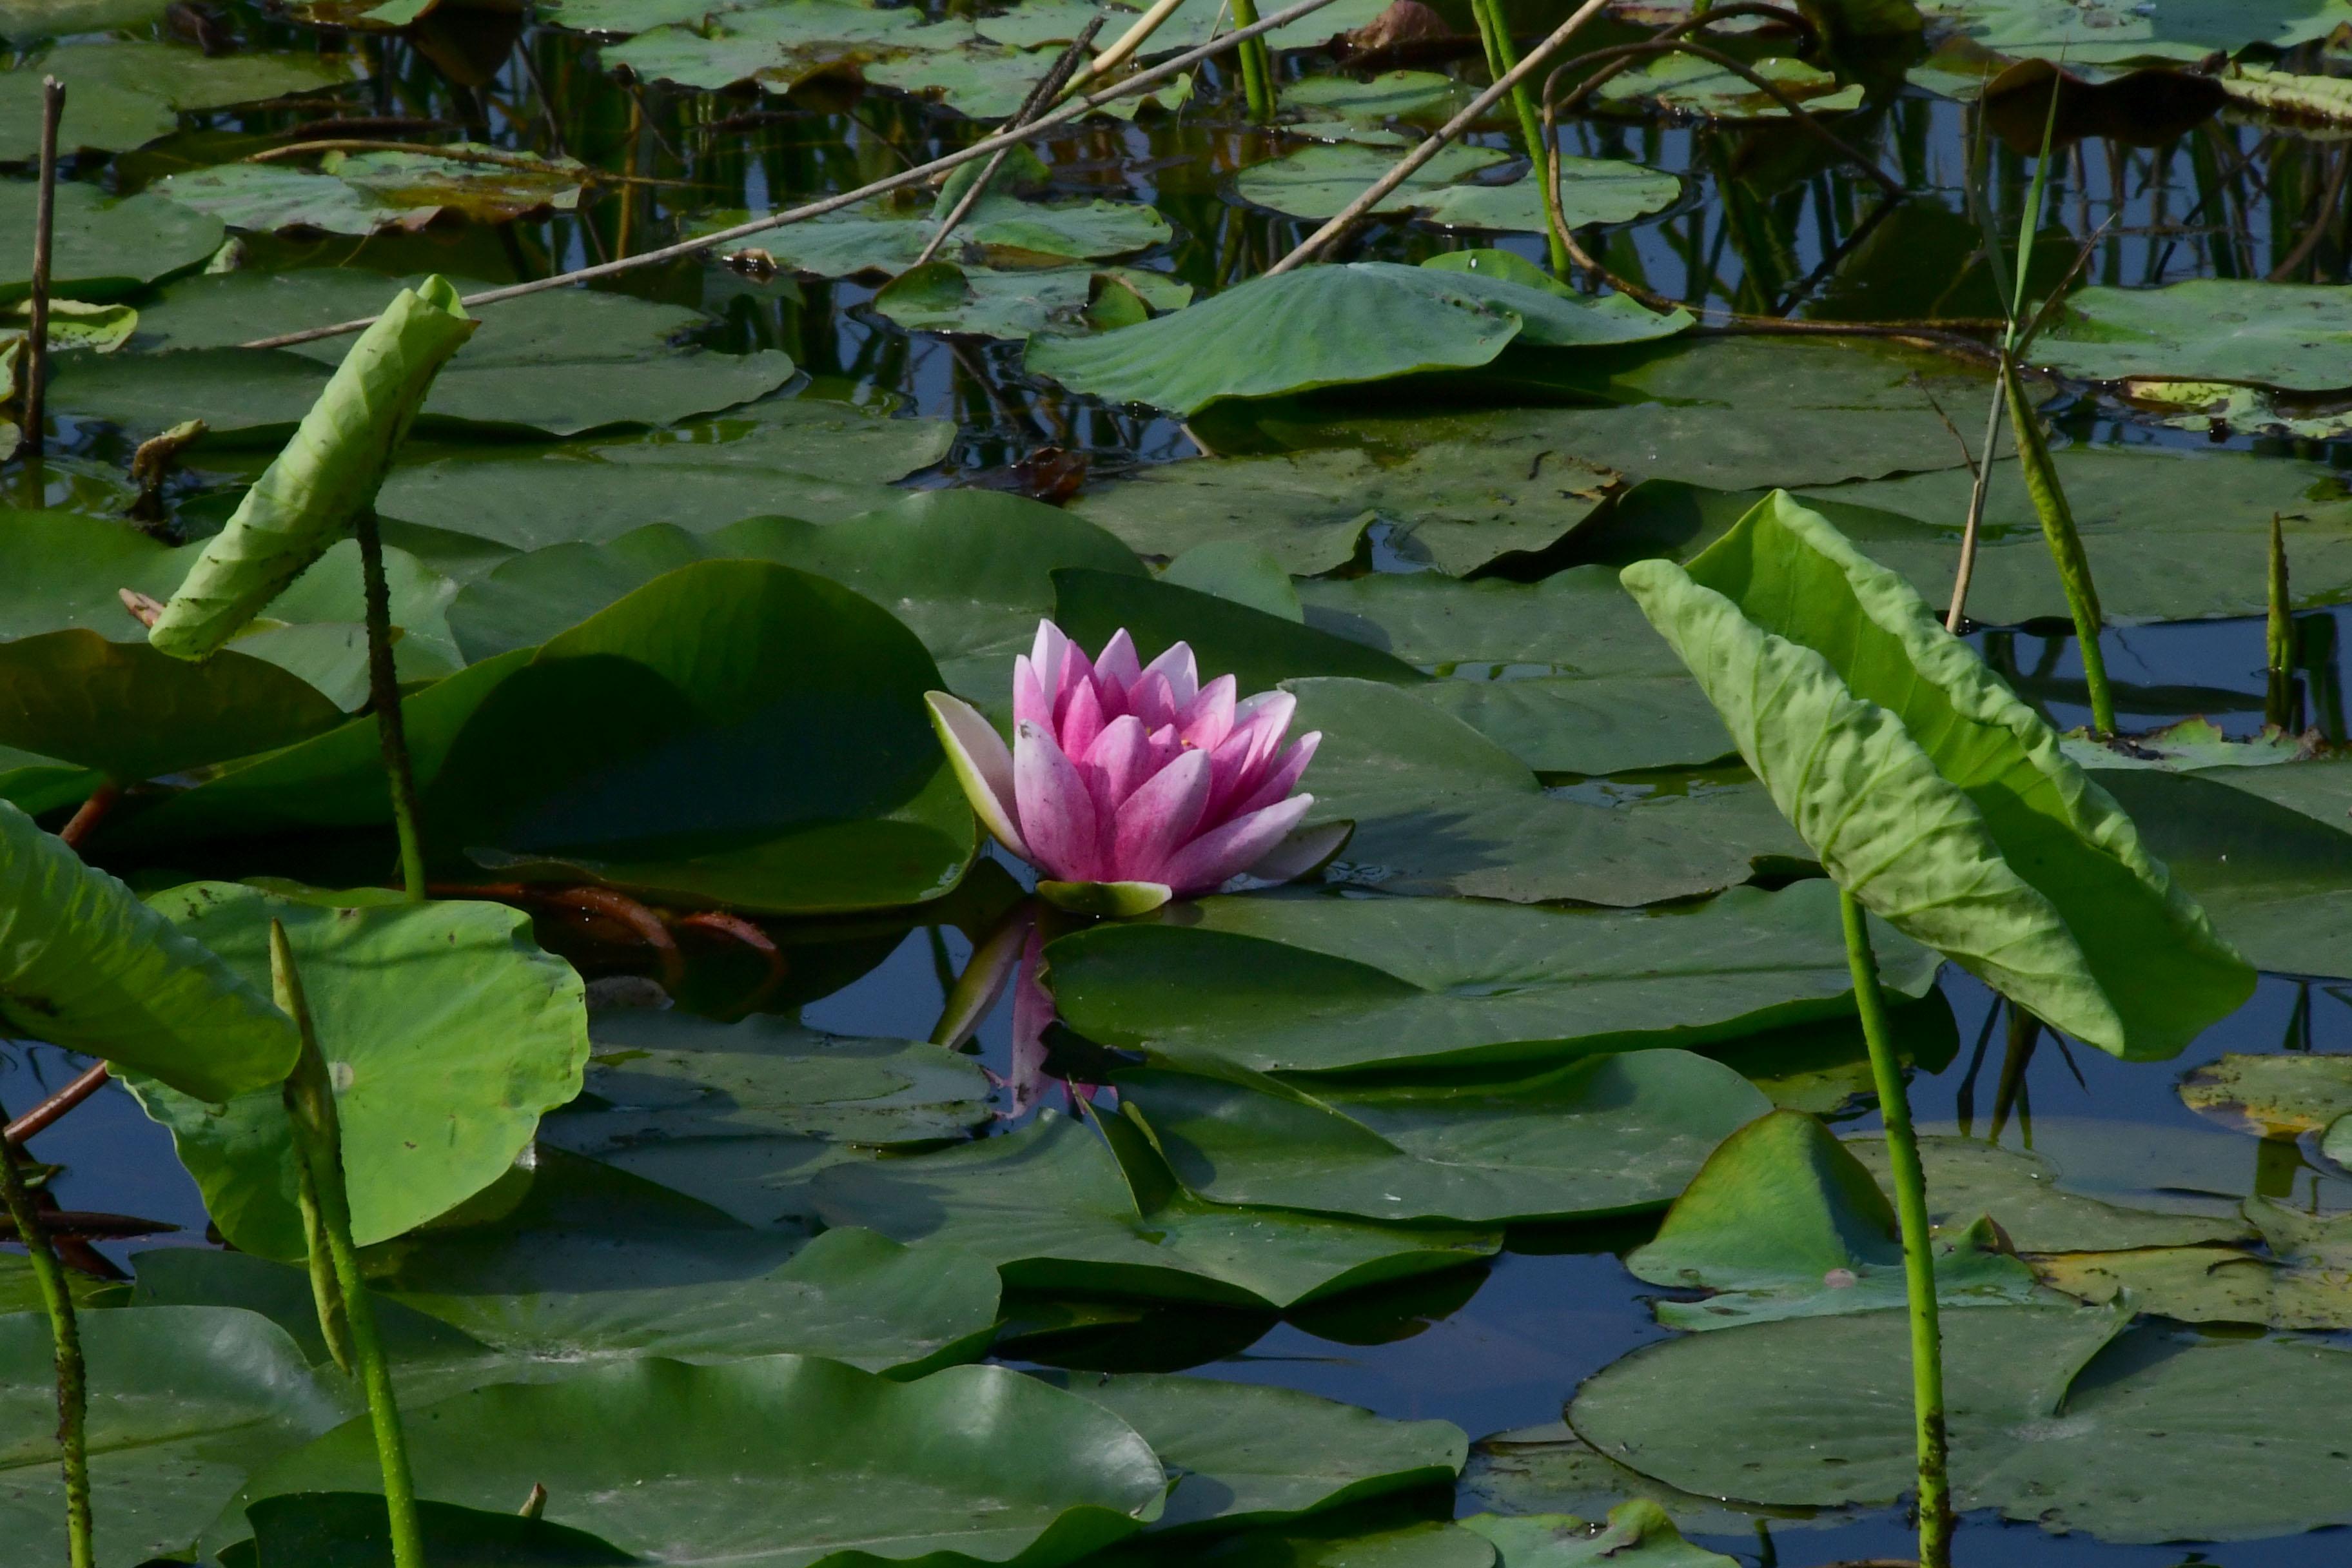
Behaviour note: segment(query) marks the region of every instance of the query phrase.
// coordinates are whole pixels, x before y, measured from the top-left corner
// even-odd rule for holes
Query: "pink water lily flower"
[[[1032,653],[1014,659],[1013,747],[973,708],[943,691],[928,694],[932,721],[975,813],[994,838],[1045,874],[1042,893],[1087,912],[1138,913],[1169,899],[1211,891],[1241,875],[1266,882],[1286,880],[1320,864],[1345,840],[1348,824],[1299,830],[1315,797],[1293,792],[1318,749],[1319,732],[1283,744],[1297,705],[1291,694],[1275,690],[1238,700],[1231,674],[1201,685],[1191,647],[1180,641],[1145,668],[1123,628],[1091,659],[1050,621],[1041,622]]]

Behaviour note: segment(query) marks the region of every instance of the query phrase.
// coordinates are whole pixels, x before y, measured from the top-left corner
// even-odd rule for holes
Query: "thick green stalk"
[[[2270,531],[2267,585],[2266,658],[2267,681],[2266,721],[2282,728],[2292,728],[2296,721],[2294,695],[2295,627],[2292,614],[2288,570],[2281,516],[2274,512]]]
[[[1921,1568],[1949,1568],[1953,1523],[1948,1478],[1948,1443],[1935,1272],[1923,1170],[1900,1063],[1895,1054],[1874,956],[1862,908],[1842,887],[1840,905],[1851,974],[1885,1131],[1904,1256],[1910,1324],[1918,1478],[1918,1515]]]
[[[337,1111],[330,1069],[320,1050],[301,984],[281,922],[272,920],[270,943],[273,986],[278,1005],[298,1025],[301,1052],[282,1092],[299,1156],[310,1177],[320,1225],[325,1236],[342,1306],[350,1352],[357,1362],[381,1465],[395,1568],[425,1568],[414,1483],[391,1376],[352,1237]],[[337,1325],[321,1321],[332,1343]]]
[[[2001,377],[2022,475],[2059,574],[2074,626],[2093,714],[2093,728],[2100,736],[2116,733],[2116,713],[2100,641],[2103,618],[2087,557],[2036,415],[2027,401],[2013,362],[2004,357]]]
[[[1249,114],[1258,123],[1272,123],[1276,113],[1274,74],[1269,47],[1263,37],[1249,40],[1239,46],[1238,55]],[[1236,28],[1248,28],[1260,20],[1255,0],[1229,0]]]
[[[1531,166],[1528,178],[1541,182],[1538,190],[1549,187],[1554,176],[1551,154],[1532,91],[1524,81],[1511,89],[1511,99]],[[1473,14],[1478,26],[1491,75],[1498,80],[1519,62],[1510,36],[1502,0],[1472,0]],[[1548,232],[1549,258],[1553,274],[1565,277],[1570,261],[1560,236]]]
[[[363,508],[354,523],[362,563],[372,706],[375,710],[399,846],[404,884],[409,900],[422,902],[426,897],[425,875],[418,824],[415,784],[395,671],[389,618],[389,592],[378,521],[372,508]]]
[[[94,1568],[93,1525],[85,1433],[87,1383],[76,1314],[60,1264],[16,1162],[16,1152],[0,1142],[0,1191],[18,1237],[26,1249],[53,1337],[58,1416],[58,1433],[66,1489],[69,1568]],[[0,1125],[7,1121],[5,1110],[0,1108]]]

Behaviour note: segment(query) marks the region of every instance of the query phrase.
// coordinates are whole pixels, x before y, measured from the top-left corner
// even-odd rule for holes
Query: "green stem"
[[[1901,1068],[1893,1047],[1884,998],[1864,912],[1851,894],[1840,887],[1840,906],[1850,969],[1885,1131],[1904,1255],[1910,1323],[1918,1477],[1918,1513],[1921,1568],[1949,1568],[1953,1523],[1948,1479],[1948,1445],[1936,1283],[1924,1173]]]
[[[1549,188],[1554,177],[1550,148],[1543,132],[1541,117],[1529,87],[1525,81],[1513,86],[1510,96],[1530,163],[1529,179],[1541,182],[1538,189]],[[1502,0],[1471,0],[1491,75],[1497,80],[1518,64],[1518,58],[1507,25]],[[1550,268],[1556,276],[1565,277],[1571,261],[1559,235],[1547,232]]]
[[[363,571],[371,699],[376,716],[399,846],[404,889],[410,900],[423,902],[426,896],[425,872],[418,827],[415,784],[394,666],[389,616],[389,593],[378,522],[372,508],[362,508],[355,525]]]
[[[2037,416],[2026,399],[2013,360],[2004,355],[2000,372],[2023,478],[2054,560],[2074,626],[2096,733],[2106,737],[2116,733],[2116,711],[2100,642],[2103,617],[2086,553]]]
[[[2292,612],[2288,566],[2280,514],[2274,513],[2271,523],[2267,580],[2266,663],[2267,672],[2266,721],[2284,729],[2294,728],[2298,716],[2294,698],[2295,628]]]
[[[1260,123],[1272,123],[1276,114],[1274,75],[1269,47],[1262,37],[1246,41],[1237,49],[1250,118]],[[1248,28],[1260,20],[1255,0],[1229,0],[1236,28]]]
[[[66,1490],[69,1563],[72,1568],[94,1568],[93,1525],[85,1433],[87,1382],[76,1314],[61,1266],[16,1163],[16,1152],[0,1141],[0,1189],[18,1237],[26,1249],[52,1332],[59,1418],[58,1431]],[[0,1126],[8,1121],[5,1110],[0,1108]]]
[[[395,1568],[425,1568],[413,1478],[391,1376],[352,1237],[337,1110],[330,1068],[320,1050],[304,992],[282,924],[272,920],[270,954],[275,1000],[298,1026],[301,1051],[282,1091],[299,1159],[310,1176],[320,1229],[324,1232],[341,1304],[350,1350],[358,1363],[381,1467]],[[332,1343],[337,1325],[321,1322]]]

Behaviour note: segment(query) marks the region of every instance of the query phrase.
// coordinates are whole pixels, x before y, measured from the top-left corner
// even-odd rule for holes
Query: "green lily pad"
[[[159,1307],[84,1313],[79,1325],[89,1379],[88,1443],[98,1559],[103,1568],[130,1568],[156,1556],[180,1556],[246,1475],[347,1418],[355,1407],[354,1394],[337,1379],[319,1377],[283,1331],[257,1314],[227,1308]],[[30,1562],[66,1560],[65,1502],[54,1435],[57,1418],[52,1342],[46,1315],[28,1311],[0,1317],[0,1424],[11,1438],[0,1454],[0,1526]]]
[[[1182,1191],[1134,1126],[1120,1117],[1098,1118],[1102,1131],[1048,1111],[1030,1129],[937,1153],[831,1166],[816,1173],[806,1191],[815,1211],[828,1225],[861,1225],[909,1243],[932,1238],[995,1261],[1012,1286],[1280,1309],[1355,1289],[1464,1265],[1492,1254],[1500,1239],[1494,1233],[1461,1228],[1400,1228],[1355,1220],[1209,1204]]]
[[[42,78],[49,74],[72,84],[59,130],[60,149],[119,151],[138,147],[177,130],[180,113],[331,89],[357,78],[355,57],[252,49],[211,56],[189,45],[140,40],[68,43],[21,58],[0,76],[0,160],[30,162],[37,156],[42,116]]]
[[[1474,1515],[1461,1520],[1460,1527],[1490,1540],[1497,1550],[1496,1568],[1732,1568],[1737,1560],[1693,1545],[1683,1539],[1671,1518],[1653,1501],[1636,1499],[1611,1510],[1605,1525],[1566,1515],[1521,1516]]]
[[[1724,1137],[1770,1109],[1765,1097],[1730,1067],[1680,1050],[1635,1050],[1577,1060],[1526,1079],[1466,1085],[1427,1082],[1362,1087],[1334,1080],[1305,1089],[1207,1057],[1184,1052],[1118,1078],[1124,1107],[1145,1126],[1180,1181],[1204,1199],[1399,1221],[1442,1220],[1478,1224],[1605,1217],[1656,1208],[1674,1199]]]
[[[519,452],[488,445],[397,468],[386,481],[378,506],[389,517],[525,551],[567,542],[602,543],[653,522],[670,522],[699,532],[748,518],[780,513],[820,523],[844,521],[897,500],[886,483],[938,461],[953,443],[954,427],[946,421],[886,418],[813,398],[761,405],[755,416],[717,422],[705,432],[661,432],[641,438],[559,444]]]
[[[1081,203],[1027,202],[992,188],[957,226],[940,256],[966,267],[1011,269],[1038,268],[1129,254],[1165,243],[1173,236],[1166,221],[1150,206],[1097,199]],[[941,213],[932,201],[886,195],[818,218],[753,234],[740,241],[740,248],[765,250],[782,268],[824,277],[843,277],[875,271],[897,275],[912,266],[936,234]],[[739,226],[752,216],[742,212],[719,212],[702,220],[710,228]]]
[[[110,642],[95,631],[70,628],[0,643],[0,742],[100,771],[115,780],[131,783],[293,743],[341,723],[344,714],[335,702],[296,675],[232,647],[200,664],[191,664],[141,644]]]
[[[478,1508],[509,1507],[541,1477],[555,1477],[544,1516],[669,1563],[796,1568],[853,1563],[867,1556],[1053,1568],[1120,1538],[1159,1513],[1165,1474],[1145,1442],[1110,1412],[1002,1367],[957,1367],[904,1384],[819,1358],[782,1355],[700,1366],[656,1358],[609,1365],[556,1383],[485,1387],[404,1413],[419,1493]],[[381,1476],[364,1420],[349,1424],[256,1475],[231,1508],[293,1491],[377,1489]],[[238,1532],[234,1510],[214,1528],[216,1542]]]
[[[1700,1331],[1791,1317],[1860,1311],[1905,1305],[1904,1255],[1892,1206],[1870,1172],[1815,1117],[1778,1110],[1735,1132],[1716,1150],[1671,1209],[1656,1237],[1626,1257],[1634,1277],[1655,1284],[1711,1292],[1703,1301],[1659,1301],[1657,1320],[1668,1328]],[[1972,1228],[1940,1239],[1935,1256],[1937,1301],[1947,1308],[2015,1305],[2047,1297],[2036,1289],[2034,1271]]]
[[[1119,1544],[1096,1560],[1095,1568],[1496,1568],[1494,1546],[1459,1526],[1418,1516],[1427,1512],[1401,1505],[1347,1510],[1276,1524],[1204,1542],[1185,1534],[1171,1539],[1150,1532]]]
[[[1772,797],[1854,898],[2060,1028],[2121,1057],[2168,1057],[2252,994],[2255,975],[2138,840],[2129,818],[2062,752],[2053,731],[1937,621],[1901,577],[1870,561],[1819,516],[1778,492],[1684,570],[1664,562],[1636,563],[1622,579],[1708,692]]]
[[[2190,279],[2155,289],[2087,288],[2069,296],[2063,310],[2034,343],[2033,359],[2066,374],[2100,382],[2136,378],[2244,383],[2312,393],[2352,386],[2352,315],[2339,289],[2229,279]]]
[[[1488,184],[1479,177],[1496,171],[1508,156],[1496,150],[1455,144],[1441,151],[1392,193],[1375,212],[1413,212],[1444,226],[1541,231],[1545,225],[1541,192],[1523,177],[1512,184]],[[1244,171],[1235,180],[1236,192],[1245,200],[1295,216],[1322,220],[1335,216],[1395,165],[1398,153],[1351,143],[1307,146]],[[1567,156],[1560,160],[1563,209],[1570,226],[1628,222],[1673,204],[1681,190],[1677,176],[1622,162]]]
[[[269,923],[282,921],[307,986],[320,1043],[336,1080],[355,1237],[362,1246],[400,1235],[446,1212],[496,1181],[529,1144],[541,1113],[575,1096],[587,1047],[580,981],[568,966],[530,942],[529,917],[501,905],[459,902],[332,905],[281,899],[235,884],[197,883],[157,896],[157,908],[254,984],[268,984]],[[171,1130],[182,1161],[197,1179],[215,1223],[240,1249],[283,1260],[305,1257],[305,1232],[296,1203],[297,1164],[286,1112],[275,1087],[210,1103],[136,1076],[129,1080],[150,1114]]]
[[[1082,931],[1051,945],[1048,974],[1060,1012],[1074,1029],[1101,1043],[1221,1057],[1262,1071],[1427,1068],[1551,1061],[1577,1054],[1663,1046],[1689,1047],[1851,1010],[1850,985],[1832,889],[1817,879],[1771,893],[1739,888],[1696,907],[1630,913],[1540,909],[1474,901],[1223,896],[1174,908],[1153,922]],[[1916,997],[1932,985],[1935,958],[1885,932],[1875,934],[1888,986]],[[1220,976],[1213,990],[1196,984],[1203,973]]]
[[[1646,1500],[1658,1506],[1681,1531],[1695,1534],[1748,1536],[1761,1521],[1773,1530],[1807,1529],[1844,1522],[1845,1515],[1811,1510],[1767,1508],[1725,1501],[1679,1491],[1602,1456],[1563,1422],[1496,1433],[1474,1443],[1461,1485],[1465,1498],[1510,1516],[1559,1514],[1586,1517],[1612,1510],[1622,1500]]]
[[[213,950],[181,933],[113,877],[88,867],[71,848],[40,829],[15,805],[0,804],[0,909],[6,909],[5,967],[0,967],[0,1022],[11,1034],[101,1057],[121,1071],[151,1075],[189,1093],[222,1098],[259,1090],[273,1100],[299,1047],[292,1024],[249,979]]]
[[[1450,1485],[1466,1458],[1467,1442],[1461,1429],[1445,1421],[1391,1421],[1356,1407],[1286,1388],[1230,1383],[1190,1375],[1041,1373],[1041,1379],[1109,1409],[1143,1436],[1175,1479],[1166,1510],[1151,1528],[1156,1533],[1213,1522],[1222,1529],[1259,1524],[1429,1485]]]
[[[504,879],[606,882],[665,900],[775,913],[834,912],[927,901],[950,889],[973,855],[972,818],[927,719],[921,694],[940,685],[937,666],[912,633],[871,602],[825,579],[767,562],[706,561],[668,573],[553,639],[488,692],[419,786],[428,841],[455,847]]]
[[[1951,1313],[1943,1324],[1956,1509],[1985,1509],[2113,1543],[2263,1539],[2352,1521],[2352,1502],[2329,1482],[2347,1440],[2336,1391],[2352,1389],[2352,1354],[2325,1344],[2281,1340],[2208,1339],[2152,1324],[2117,1333],[2126,1317],[2116,1309],[2022,1309]],[[1570,1423],[1604,1453],[1639,1458],[1646,1472],[1679,1488],[1792,1505],[1892,1501],[1916,1479],[1906,1313],[1890,1311],[1783,1321],[1680,1340],[1638,1352],[1584,1384],[1570,1411]],[[2278,1410],[2299,1410],[2305,1442],[2276,1442]]]
[[[225,164],[169,175],[155,186],[159,194],[184,206],[212,215],[232,228],[262,231],[299,228],[362,237],[385,228],[419,229],[445,213],[484,223],[497,223],[545,210],[570,211],[576,208],[586,175],[582,165],[568,160],[544,160],[530,154],[500,153],[503,159],[524,158],[527,165],[402,151],[355,153],[328,152],[315,171],[285,163]],[[493,151],[467,143],[455,143],[456,153]]]
[[[2184,1103],[2205,1116],[2261,1137],[2292,1136],[2325,1128],[2352,1110],[2352,1054],[2297,1053],[2284,1055],[2229,1053],[2188,1073],[2178,1089]]]
[[[1187,416],[1219,398],[1262,397],[1432,370],[1486,365],[1514,339],[1537,346],[1587,346],[1667,335],[1680,324],[1664,316],[1646,325],[1612,311],[1483,275],[1382,263],[1307,266],[1285,274],[1251,279],[1171,316],[1091,338],[1034,342],[1024,362],[1030,370],[1108,400],[1151,404]]]
[[[1939,1228],[1965,1227],[1989,1214],[2018,1252],[2034,1254],[2117,1248],[2237,1244],[2252,1239],[2253,1232],[2242,1219],[2127,1207],[2063,1189],[2058,1166],[2040,1155],[1958,1136],[1929,1134],[1919,1141],[1929,1186],[1928,1204],[1931,1224]],[[1893,1180],[1883,1138],[1858,1138],[1845,1142],[1844,1149],[1866,1168],[1884,1191]]]
[[[182,1246],[155,1247],[134,1255],[130,1304],[138,1307],[236,1309],[263,1316],[286,1332],[314,1367],[331,1361],[306,1268],[240,1252]],[[488,1348],[447,1324],[378,1294],[373,1298],[379,1331],[388,1355],[400,1363],[482,1357]]]
[[[1219,597],[1297,625],[1305,621],[1297,585],[1268,552],[1245,541],[1222,541],[1197,547],[1172,559],[1158,576],[1162,582]]]
[[[2180,1321],[2249,1323],[2286,1330],[2334,1330],[2352,1326],[2352,1224],[2345,1217],[2314,1218],[2263,1197],[2246,1200],[2245,1214],[2263,1234],[2268,1255],[2213,1247],[2106,1250],[2038,1256],[2032,1260],[2035,1271],[2048,1285],[2097,1305],[2115,1300],[2123,1291],[2135,1310]]]
[[[1308,77],[1282,84],[1279,105],[1286,115],[1304,116],[1310,125],[1334,119],[1360,127],[1383,126],[1396,121],[1433,130],[1468,103],[1473,94],[1456,79],[1437,71],[1402,69],[1383,72],[1363,80],[1343,75]]]
[[[706,16],[700,8],[692,13],[693,25],[673,24],[646,28],[628,42],[601,52],[605,68],[625,67],[644,79],[672,81],[683,87],[719,89],[747,81],[781,93],[818,74],[855,68],[910,49],[951,47],[972,37],[969,24],[927,25],[922,11],[886,8],[855,0],[779,0],[775,3]]]
[[[2199,60],[2217,50],[2233,53],[2252,44],[2280,49],[2323,37],[2352,14],[2339,0],[2181,0],[2145,12],[2132,0],[2075,0],[2055,7],[2030,0],[1919,0],[1919,10],[1928,20],[1956,24],[1965,38],[2011,57],[2054,58],[2072,66]]]
[[[1039,335],[1080,335],[1095,329],[1096,300],[1106,289],[1120,291],[1139,304],[1162,311],[1181,308],[1191,300],[1192,288],[1161,273],[1126,268],[1067,268],[1004,272],[962,268],[947,261],[937,261],[902,274],[877,293],[871,304],[877,312],[910,330],[1019,339]]]
[[[64,181],[56,187],[51,286],[60,297],[106,301],[132,292],[145,285],[201,266],[219,247],[226,232],[217,219],[180,208],[150,193],[110,200],[95,185]],[[31,233],[37,195],[35,184],[13,180],[0,183],[0,224],[13,233]],[[0,253],[0,302],[22,299],[29,292],[29,247]]]
[[[743,404],[777,389],[793,374],[790,357],[772,350],[729,355],[695,347],[682,336],[708,323],[699,312],[619,295],[574,289],[545,292],[485,308],[479,329],[438,377],[420,416],[426,423],[567,436],[615,426],[667,424]],[[309,407],[352,341],[338,337],[281,350],[238,350],[259,331],[289,331],[368,316],[381,310],[404,281],[356,270],[315,268],[286,272],[235,272],[191,279],[166,288],[162,300],[142,310],[139,346],[171,352],[121,355],[60,367],[53,402],[63,411],[108,419],[149,435],[199,412],[212,427],[211,439],[279,439]],[[386,504],[384,510],[414,521],[434,521]],[[453,283],[463,293],[487,287],[460,278]]]
[[[2096,778],[2132,815],[2150,849],[2207,908],[2222,935],[2267,972],[2352,977],[2352,764],[2318,761],[2268,767],[2210,769],[2193,773],[2102,769]]]
[[[1192,647],[1202,670],[1234,674],[1244,691],[1262,690],[1293,676],[1344,676],[1415,687],[1428,684],[1422,672],[1373,648],[1218,595],[1180,584],[1173,565],[1160,579],[1085,568],[1056,569],[1053,622],[1084,647],[1100,647],[1120,629],[1128,631],[1141,659],[1150,660],[1181,639]],[[1291,590],[1291,580],[1265,558],[1284,590]],[[1224,546],[1201,546],[1185,560]]]
[[[1740,75],[1709,60],[1687,54],[1668,54],[1612,78],[1598,89],[1597,97],[1610,103],[1652,103],[1666,109],[1717,120],[1747,121],[1787,118],[1789,111],[1777,99]],[[1815,114],[1849,110],[1861,107],[1864,89],[1858,83],[1841,88],[1834,74],[1795,58],[1773,56],[1749,61],[1749,68]]]
[[[358,1493],[320,1492],[281,1495],[258,1500],[247,1512],[254,1535],[246,1556],[236,1547],[222,1554],[223,1568],[271,1568],[278,1563],[353,1566],[392,1562],[392,1539],[387,1508],[382,1497]],[[446,1563],[496,1563],[499,1568],[593,1568],[646,1561],[588,1533],[539,1519],[419,1500],[416,1512],[424,1550],[430,1561]]]
[[[664,572],[714,557],[772,560],[829,578],[885,605],[926,642],[951,689],[983,704],[1003,704],[1013,658],[1034,642],[1036,621],[1056,610],[1054,572],[1064,567],[1141,578],[1131,552],[1101,531],[1053,508],[998,492],[966,489],[898,493],[875,510],[823,528],[782,518],[756,518],[702,535],[656,524],[604,543],[551,546],[505,563],[462,590],[450,613],[458,645],[474,659],[546,640]]]
[[[625,1009],[602,1011],[590,1019],[592,1053],[580,1101],[542,1121],[541,1139],[583,1153],[643,1142],[795,1134],[877,1145],[959,1137],[989,1119],[987,1080],[975,1059],[924,1042],[827,1035],[763,1014],[725,1025],[677,1012]]]
[[[1530,584],[1489,578],[1462,583],[1433,574],[1376,574],[1356,578],[1310,580],[1298,584],[1307,626],[1374,647],[1441,679],[1416,694],[1477,730],[1539,773],[1597,774],[1715,762],[1732,753],[1732,742],[1710,705],[1608,569],[1589,565],[1559,572]]]
[[[18,47],[46,38],[121,27],[135,27],[154,20],[164,8],[165,0],[0,0],[0,38]]]
[[[1365,529],[1377,521],[1390,523],[1389,545],[1403,559],[1432,564],[1445,574],[1465,574],[1507,555],[1541,553],[1584,523],[1604,501],[1617,476],[1610,470],[1547,452],[1513,470],[1479,447],[1437,441],[1388,465],[1361,451],[1341,448],[1271,456],[1204,458],[1154,467],[1083,497],[1072,510],[1114,532],[1141,553],[1171,556],[1203,544],[1244,538],[1263,543],[1287,570],[1302,575],[1329,571],[1353,559]]]
[[[1325,738],[1304,783],[1316,798],[1312,820],[1352,820],[1357,827],[1340,859],[1325,869],[1326,880],[1416,895],[1454,895],[1526,902],[1560,900],[1626,908],[1715,891],[1750,879],[1759,858],[1804,850],[1775,823],[1752,832],[1732,791],[1619,808],[1553,795],[1514,756],[1421,696],[1429,689],[1332,678],[1288,681],[1299,700],[1295,731],[1320,731]]]

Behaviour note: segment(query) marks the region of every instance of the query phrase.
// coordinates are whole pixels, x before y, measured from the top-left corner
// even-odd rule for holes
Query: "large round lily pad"
[[[91,184],[64,181],[57,186],[51,283],[58,297],[84,300],[110,300],[133,291],[143,285],[198,267],[219,247],[225,232],[218,219],[184,210],[148,193],[111,201]],[[17,234],[32,233],[37,188],[31,181],[0,181],[0,226]],[[0,253],[0,303],[20,299],[29,291],[30,247],[11,247]]]

